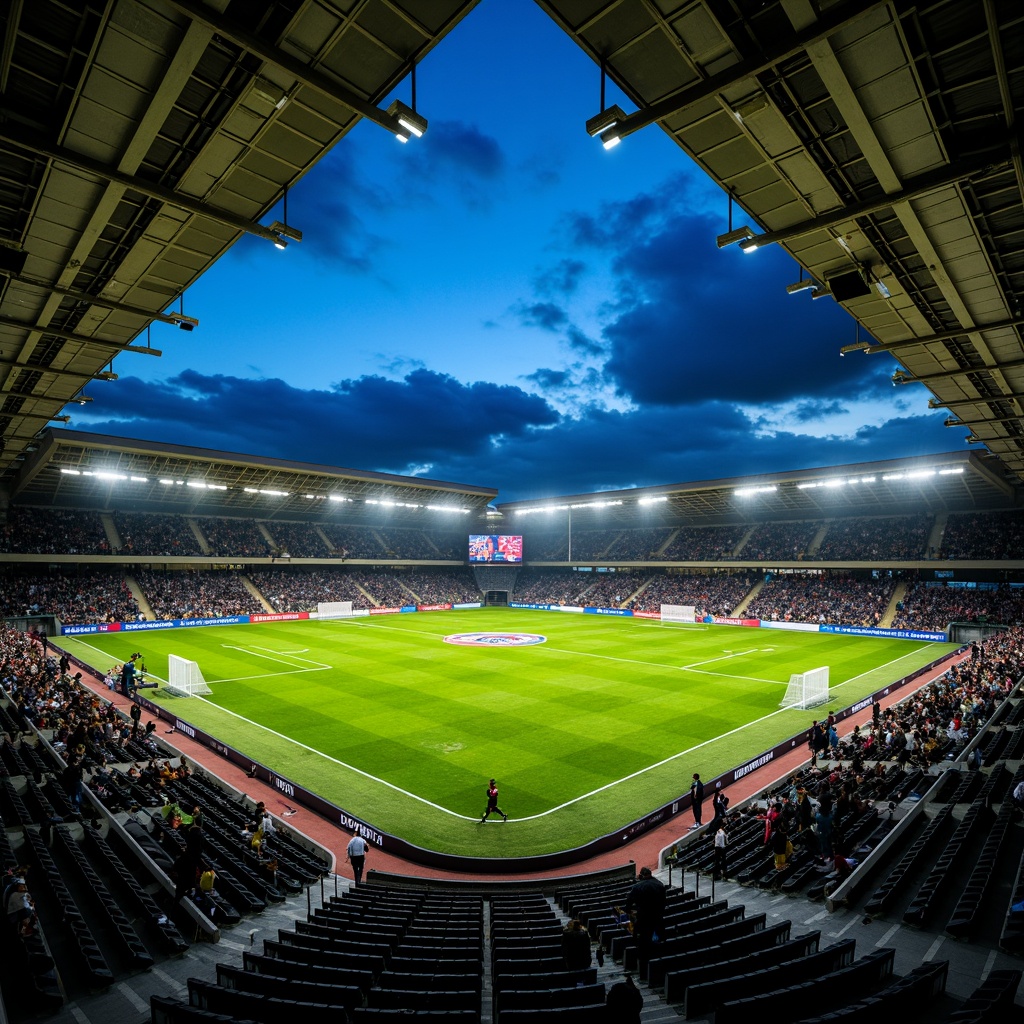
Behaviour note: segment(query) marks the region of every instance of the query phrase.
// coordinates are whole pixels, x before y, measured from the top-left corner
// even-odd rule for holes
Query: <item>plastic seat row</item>
[[[995,876],[994,870],[1011,828],[1014,810],[1012,803],[1004,801],[983,846],[980,856],[976,860],[966,882],[962,887],[960,897],[952,915],[946,926],[946,931],[953,936],[962,937],[972,933],[977,923],[979,908]]]
[[[112,874],[117,877],[124,892],[144,916],[150,927],[155,930],[160,946],[165,953],[173,956],[183,954],[190,947],[173,922],[161,910],[153,898],[114,852],[99,831],[91,828],[84,828],[86,844],[94,849]]]
[[[25,829],[25,836],[31,855],[60,910],[63,923],[70,932],[79,961],[89,986],[107,988],[114,980],[114,976],[84,916],[75,902],[41,837],[33,829]]]
[[[934,849],[942,846],[946,838],[953,828],[952,802],[942,806],[920,835],[911,845],[866,903],[864,909],[867,914],[876,914],[883,913],[903,887],[906,880]]]
[[[134,968],[145,969],[154,966],[154,959],[145,946],[135,929],[89,862],[83,849],[75,842],[66,826],[59,826],[54,829],[55,847],[62,849],[76,870],[80,879],[95,897],[102,909],[103,916],[111,926]]]
[[[755,997],[790,985],[830,974],[852,964],[855,952],[856,940],[848,939],[807,954],[770,965],[738,965],[738,972],[722,977],[695,982],[686,988],[685,1005],[685,1016],[690,1019],[711,1014],[726,1000]]]
[[[715,1024],[749,1024],[750,1020],[760,1017],[772,1020],[774,1024],[787,1024],[807,1015],[803,1010],[812,1005],[824,1011],[842,1007],[862,996],[865,991],[881,987],[887,979],[892,977],[895,952],[892,948],[884,947],[867,954],[850,965],[811,980],[751,996],[723,1001],[716,1007]]]
[[[922,925],[930,918],[936,900],[955,876],[968,853],[976,846],[980,836],[990,829],[995,816],[990,808],[979,800],[969,807],[925,880],[920,887],[903,916],[905,923]]]

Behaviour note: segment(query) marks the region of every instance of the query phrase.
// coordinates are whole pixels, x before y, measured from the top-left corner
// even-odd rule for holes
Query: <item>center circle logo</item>
[[[448,635],[443,638],[445,643],[467,646],[502,647],[513,647],[534,645],[546,642],[546,637],[538,634],[522,633],[472,632],[474,633],[460,633]]]

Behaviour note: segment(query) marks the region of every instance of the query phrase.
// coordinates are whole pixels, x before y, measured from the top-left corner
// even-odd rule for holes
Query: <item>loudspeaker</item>
[[[0,245],[0,274],[7,274],[13,276],[17,276],[23,271],[27,258],[28,253],[25,250],[10,248],[4,245]]]
[[[872,291],[859,271],[854,270],[827,278],[827,283],[834,298],[838,301],[844,301],[869,295]]]

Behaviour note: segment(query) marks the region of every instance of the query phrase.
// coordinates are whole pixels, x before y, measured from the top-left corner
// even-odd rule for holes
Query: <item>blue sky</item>
[[[726,198],[658,127],[652,126],[608,152],[583,132],[584,121],[599,110],[599,72],[590,60],[529,0],[484,0],[417,69],[417,108],[431,123],[426,136],[403,145],[374,124],[361,123],[290,192],[288,219],[305,237],[284,251],[246,236],[185,295],[185,311],[202,322],[193,334],[154,326],[153,344],[165,352],[160,360],[123,356],[115,362],[120,381],[90,388],[95,400],[70,426],[122,436],[497,487],[500,500],[690,481],[956,450],[963,440],[943,427],[944,412],[929,412],[924,389],[891,387],[894,362],[884,356],[838,358],[838,348],[855,340],[855,324],[832,300],[785,294],[799,269],[777,246],[746,255],[713,242],[726,226]],[[408,103],[408,81],[394,94]]]

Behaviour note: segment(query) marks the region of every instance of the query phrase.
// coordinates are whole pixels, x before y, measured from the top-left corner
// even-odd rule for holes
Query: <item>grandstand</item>
[[[998,630],[1021,622],[1021,295],[1020,18],[1013,3],[738,2],[673,5],[538,2],[637,110],[598,127],[606,144],[658,123],[743,212],[720,244],[783,245],[803,268],[797,285],[840,302],[859,324],[853,351],[898,359],[897,387],[921,385],[985,451],[495,504],[496,489],[50,429],[44,425],[110,378],[126,351],[151,355],[150,324],[196,328],[183,294],[243,234],[285,243],[265,215],[360,118],[400,131],[396,116],[378,106],[475,6],[472,0],[397,0],[237,3],[32,0],[3,10],[0,242],[2,601],[14,634],[4,631],[0,855],[5,869],[27,862],[39,927],[5,938],[4,1017],[81,1023],[276,1020],[293,1012],[321,1021],[407,1019],[411,1011],[475,1022],[589,1020],[625,968],[639,968],[646,1023],[686,1017],[861,1020],[868,1017],[1001,1022],[1020,1012],[1024,859],[1011,793],[1022,778],[1019,635]],[[345,841],[287,803],[289,780],[234,765],[184,732],[133,738],[125,698],[63,680],[51,691],[40,649],[23,632],[81,622],[112,630],[157,619],[299,613],[323,600],[351,601],[367,612],[407,603],[451,603],[487,592],[539,603],[655,613],[662,603],[692,604],[707,615],[812,625],[834,619],[978,638],[974,665],[960,710],[940,706],[947,682],[879,722],[885,759],[845,756],[884,765],[845,834],[863,860],[848,880],[823,876],[803,841],[783,877],[763,854],[763,821],[746,811],[811,776],[805,747],[736,779],[733,865],[714,889],[708,837],[681,835],[677,820],[630,837],[615,863],[571,879],[435,879],[374,851],[381,870],[357,891],[336,871]],[[646,963],[608,912],[635,880],[630,853],[671,882],[662,955]],[[524,538],[525,568],[494,580],[468,576],[464,538],[499,526]],[[206,856],[217,863],[218,889],[175,899],[190,807],[204,806]],[[592,928],[608,961],[566,976],[560,930],[570,913]],[[257,794],[279,810],[271,859],[239,840]],[[105,759],[84,794],[74,777],[78,745]],[[951,716],[918,750],[898,743],[941,712]],[[152,758],[182,775],[139,780]],[[847,722],[869,731],[870,711]],[[181,770],[181,752],[204,771]]]

